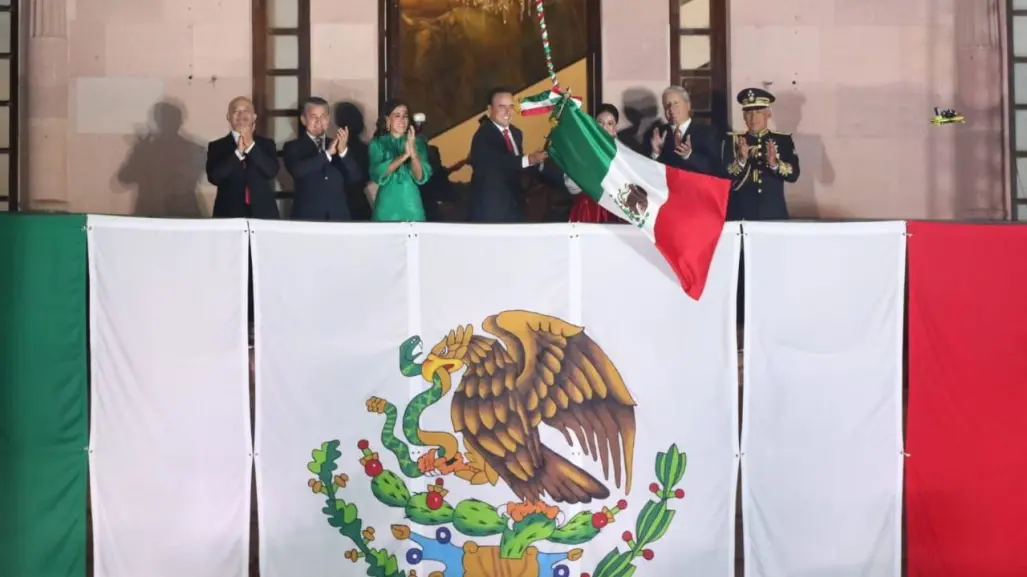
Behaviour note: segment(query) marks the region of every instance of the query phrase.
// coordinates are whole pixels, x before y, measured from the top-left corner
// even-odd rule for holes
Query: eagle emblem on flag
[[[648,217],[647,212],[649,206],[648,193],[639,185],[628,183],[622,187],[614,197],[615,202],[630,222],[640,227],[644,225]]]
[[[480,333],[470,324],[454,327],[426,352],[419,336],[411,336],[399,346],[399,370],[404,376],[421,380],[425,388],[404,406],[376,396],[365,400],[368,413],[380,414],[386,418],[373,434],[356,442],[356,452],[346,460],[340,439],[326,441],[311,452],[309,490],[323,498],[329,526],[351,541],[355,547],[344,556],[353,563],[367,563],[366,574],[372,577],[467,576],[571,577],[571,564],[583,557],[584,547],[623,516],[635,515],[635,532],[621,537],[629,549],[622,551],[616,547],[601,558],[590,574],[596,577],[622,577],[636,571],[635,559],[651,560],[655,554],[650,547],[666,533],[677,511],[670,505],[686,496],[681,487],[688,457],[675,444],[655,454],[654,479],[636,514],[628,509],[635,461],[636,405],[625,380],[607,353],[582,326],[532,310],[503,310],[482,320]],[[375,528],[367,524],[360,512],[369,508],[395,508],[389,548],[378,548]],[[423,430],[421,417],[432,405],[449,404],[451,430]],[[495,504],[467,495],[467,486],[506,486],[515,499]],[[356,461],[368,479],[372,498],[343,492],[352,482],[344,467],[354,467]],[[648,206],[647,194],[638,186],[625,193],[625,206],[642,216]],[[443,566],[444,572],[408,568],[427,562]],[[544,437],[541,429],[550,428],[563,434]],[[613,501],[610,481],[623,496]],[[568,457],[571,446],[585,457]],[[387,519],[379,510],[374,519]],[[407,398],[406,385],[398,393]]]

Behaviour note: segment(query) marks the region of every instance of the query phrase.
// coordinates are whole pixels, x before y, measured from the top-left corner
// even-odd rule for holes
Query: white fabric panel
[[[582,570],[589,573],[607,551],[622,544],[621,531],[633,529],[634,516],[649,497],[657,451],[666,451],[673,442],[687,455],[687,467],[681,485],[686,498],[668,502],[677,513],[666,535],[650,547],[656,556],[649,562],[638,560],[638,575],[728,577],[734,576],[735,510],[738,463],[738,375],[735,321],[738,262],[741,243],[738,223],[727,223],[713,260],[706,289],[698,303],[687,296],[657,249],[633,228],[622,226],[579,226],[582,279],[581,298],[584,327],[611,356],[636,400],[637,435],[633,487],[629,496],[628,520],[617,525],[618,530],[605,532],[586,549]]]
[[[306,467],[312,450],[329,440],[341,440],[340,470],[351,477],[351,484],[340,495],[361,506],[361,517],[378,530],[376,546],[389,543],[389,522],[375,524],[369,505],[375,502],[359,463],[355,444],[362,436],[375,439],[384,417],[366,412],[365,400],[373,394],[405,401],[408,379],[398,372],[398,347],[408,336],[408,288],[412,279],[406,253],[412,230],[405,224],[329,224],[262,220],[251,222],[251,244],[254,279],[256,386],[255,440],[261,576],[266,577],[329,577],[354,568],[341,555],[354,545],[328,525],[321,509],[325,503],[307,485],[312,476]]]
[[[89,216],[88,225],[90,293],[91,400],[90,471],[96,577],[242,577],[247,576],[251,474],[247,333],[247,223],[243,220],[169,220]]]
[[[744,223],[746,322],[745,333],[742,484],[746,577],[899,577],[902,470],[902,356],[905,238],[905,222],[867,223]]]

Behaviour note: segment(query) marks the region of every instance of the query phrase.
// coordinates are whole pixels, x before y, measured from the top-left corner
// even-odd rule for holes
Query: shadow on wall
[[[149,122],[132,137],[128,156],[115,177],[120,184],[134,188],[137,194],[133,215],[138,216],[196,218],[202,216],[198,196],[198,185],[204,174],[206,145],[182,131],[186,114],[182,104],[167,99],[157,103],[151,108]]]
[[[349,132],[347,143],[349,154],[353,154],[356,162],[363,172],[360,186],[347,186],[347,203],[353,220],[362,221],[371,219],[371,206],[364,192],[364,187],[367,183],[369,162],[368,147],[362,137],[366,128],[364,113],[360,104],[348,101],[344,101],[335,105],[334,112],[335,125],[341,128],[346,127]]]
[[[648,136],[648,130],[659,117],[660,113],[660,105],[658,96],[649,89],[640,87],[631,87],[624,92],[620,108],[623,118],[627,120],[629,126],[619,131],[618,136],[619,140],[637,152],[644,154],[644,144]]]
[[[800,92],[792,90],[775,94],[776,101],[773,107],[773,125],[778,131],[792,133],[800,163],[800,179],[795,183],[786,185],[786,195],[790,217],[798,219],[844,218],[840,211],[820,206],[816,197],[816,184],[831,185],[835,180],[835,171],[821,135],[801,132],[802,110],[807,98]]]

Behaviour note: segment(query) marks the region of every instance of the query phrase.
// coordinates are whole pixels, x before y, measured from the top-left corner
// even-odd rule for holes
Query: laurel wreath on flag
[[[636,571],[635,560],[640,557],[647,561],[652,560],[655,554],[649,546],[663,537],[669,528],[676,512],[668,507],[668,502],[674,499],[683,499],[686,493],[676,486],[682,481],[687,465],[687,456],[673,444],[667,451],[658,453],[655,468],[657,482],[652,483],[649,488],[655,497],[644,505],[636,520],[636,532],[625,531],[622,536],[626,549],[623,553],[618,547],[607,553],[597,565],[589,577],[631,577]],[[582,577],[590,575],[583,572]]]

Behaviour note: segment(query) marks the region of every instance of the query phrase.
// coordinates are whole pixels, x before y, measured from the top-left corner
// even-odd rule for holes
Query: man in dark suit
[[[541,165],[548,155],[542,150],[523,155],[523,132],[511,124],[514,111],[513,93],[506,89],[493,89],[488,96],[488,115],[480,120],[480,124],[472,139],[468,161],[473,169],[469,217],[472,222],[491,222],[495,223],[520,222],[524,220],[524,201],[520,175],[524,169]]]
[[[274,196],[273,180],[279,171],[276,146],[271,139],[254,134],[256,116],[253,104],[247,97],[237,97],[230,102],[227,117],[232,131],[227,135],[209,143],[207,152],[206,173],[208,181],[217,187],[217,191],[213,209],[213,218],[262,218],[275,219],[280,216]]]
[[[768,129],[768,123],[772,115],[771,104],[777,99],[769,92],[759,88],[746,88],[737,95],[737,100],[742,106],[747,131],[731,134],[730,153],[726,155],[725,168],[734,182],[728,205],[728,220],[785,220],[789,217],[785,196],[785,183],[795,183],[799,177],[799,161],[792,136],[787,133],[776,132]]]
[[[663,92],[662,100],[666,122],[655,126],[651,135],[647,151],[653,159],[667,165],[693,172],[725,177],[721,153],[721,138],[717,131],[711,126],[695,122],[691,116],[691,105],[689,93],[681,86],[670,86]]]
[[[346,192],[347,185],[360,186],[361,172],[352,155],[348,155],[348,129],[344,127],[337,130],[330,140],[327,133],[330,117],[328,102],[315,96],[304,101],[301,111],[301,120],[305,133],[284,145],[283,152],[286,169],[293,178],[295,190],[292,218],[300,220],[331,221],[347,221],[351,219]]]

